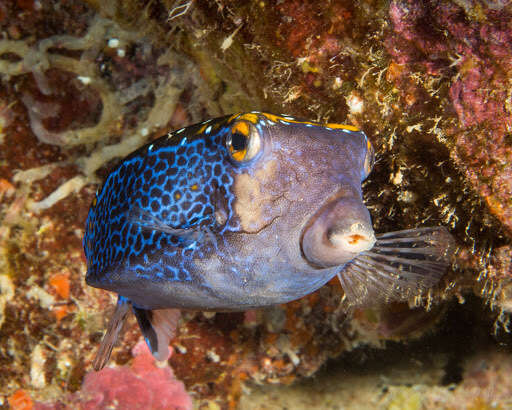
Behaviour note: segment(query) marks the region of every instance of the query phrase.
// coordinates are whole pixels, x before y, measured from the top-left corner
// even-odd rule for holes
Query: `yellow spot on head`
[[[356,127],[349,125],[334,123],[328,123],[324,124],[316,122],[310,121],[302,121],[294,119],[290,117],[285,117],[272,114],[268,113],[262,113],[262,115],[271,121],[276,122],[283,122],[293,124],[313,125],[314,126],[327,127],[333,129],[345,129],[351,131],[356,131],[354,132],[361,131]]]
[[[237,132],[247,136],[249,135],[249,126],[247,122],[241,121],[239,122],[238,122],[232,127],[231,132],[233,134],[237,133]]]
[[[232,152],[232,156],[236,161],[240,161],[244,160],[244,159],[246,155],[247,150],[245,148],[244,150],[236,151],[237,152]]]
[[[240,113],[236,113],[234,114],[228,118],[227,122],[229,123],[233,121],[236,118],[242,114]]]
[[[282,117],[280,117],[276,115],[268,113],[262,113],[265,117],[271,121],[276,122],[280,121],[278,120],[281,119],[285,119]]]
[[[176,200],[179,200],[181,198],[181,194],[180,193],[176,193],[174,196]]]
[[[345,129],[350,131],[354,131],[356,132],[360,131],[358,128],[353,126],[349,125],[334,123],[328,123],[324,126],[334,129]]]
[[[237,119],[242,120],[243,120],[251,122],[252,124],[256,124],[258,121],[258,115],[253,113],[247,113],[242,115]]]
[[[198,185],[197,184],[193,184],[191,187],[192,192],[193,191],[196,191],[198,189]]]
[[[94,208],[97,204],[97,197],[94,197],[93,202],[92,200],[92,205]]]
[[[350,131],[358,132],[361,130],[355,126],[336,123],[322,123],[311,121],[302,121],[292,118],[262,112],[258,114],[253,113],[235,114],[229,118],[228,123],[236,119],[243,121],[234,125],[232,131],[233,133],[238,131],[245,135],[249,135],[249,131],[245,132],[243,126],[248,128],[248,124],[242,125],[244,120],[252,123],[253,124],[258,124],[259,116],[260,115],[273,122],[277,123],[281,122],[282,123],[297,124],[310,125],[322,127],[327,127],[336,130],[344,129]]]

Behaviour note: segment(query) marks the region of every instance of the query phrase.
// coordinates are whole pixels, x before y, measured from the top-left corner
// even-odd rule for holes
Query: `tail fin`
[[[344,290],[349,303],[353,305],[372,305],[384,303],[395,300],[405,300],[437,284],[449,265],[452,256],[455,250],[455,242],[453,238],[444,227],[434,227],[412,229],[376,235],[377,240],[373,248],[360,254],[348,264],[338,273],[338,277]]]

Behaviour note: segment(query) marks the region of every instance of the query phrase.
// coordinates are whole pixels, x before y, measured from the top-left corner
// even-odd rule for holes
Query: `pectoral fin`
[[[195,242],[211,241],[212,232],[200,227],[199,225],[187,227],[174,227],[156,217],[149,212],[143,210],[137,207],[132,207],[128,214],[129,221],[140,226],[144,229],[149,230],[153,230],[165,233],[178,238],[182,241],[183,245],[187,246]]]
[[[119,295],[118,300],[113,316],[112,316],[108,325],[107,330],[102,340],[98,351],[93,361],[93,368],[97,371],[101,370],[105,366],[109,359],[113,348],[117,340],[129,310],[130,306],[130,302],[125,298]]]
[[[431,228],[422,228],[393,232],[377,235],[377,240],[373,248],[360,254],[348,264],[337,274],[350,304],[357,305],[369,305],[389,302],[395,300],[405,300],[436,285],[450,264],[451,258],[455,250],[455,243],[453,238],[444,227],[435,227]]]

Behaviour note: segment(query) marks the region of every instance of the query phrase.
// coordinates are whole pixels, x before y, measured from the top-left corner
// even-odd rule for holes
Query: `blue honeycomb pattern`
[[[285,126],[318,127],[327,130],[338,130],[350,134],[355,133],[360,134],[371,148],[366,136],[355,127],[336,124],[323,124],[265,113],[253,112],[218,118],[175,131],[144,146],[125,158],[117,168],[112,171],[95,197],[88,215],[83,244],[87,261],[87,283],[93,286],[111,288],[117,286],[113,277],[125,274],[141,279],[157,282],[190,282],[198,271],[193,262],[205,258],[214,253],[222,259],[228,251],[229,233],[240,231],[238,218],[233,211],[234,198],[233,187],[235,174],[243,171],[244,165],[239,163],[235,166],[226,146],[226,136],[234,133],[236,126],[242,123],[252,123],[260,135],[264,134],[263,127]]]
[[[232,165],[229,161],[224,141],[230,122],[227,116],[173,132],[150,143],[131,154],[110,174],[94,200],[88,215],[84,240],[84,248],[88,267],[87,282],[98,283],[107,280],[104,273],[114,271],[131,271],[139,277],[152,280],[191,281],[191,260],[196,257],[201,258],[213,251],[217,251],[217,243],[211,238],[218,238],[227,230],[235,230],[237,222],[232,217]],[[226,224],[219,226],[215,216],[215,207],[225,209]]]

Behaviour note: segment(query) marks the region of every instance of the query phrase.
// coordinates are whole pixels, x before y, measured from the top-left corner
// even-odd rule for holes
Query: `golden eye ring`
[[[237,121],[232,127],[226,138],[226,145],[231,159],[238,163],[246,163],[257,157],[262,147],[262,143],[260,134],[254,125],[246,121]]]

